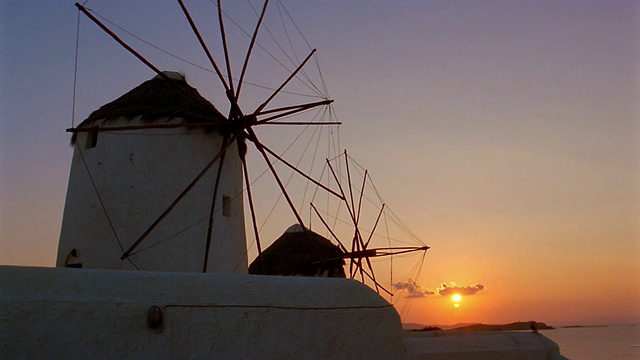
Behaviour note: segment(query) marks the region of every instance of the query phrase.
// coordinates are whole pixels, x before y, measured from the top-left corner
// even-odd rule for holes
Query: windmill
[[[92,11],[76,2],[77,9],[125,49],[158,75],[153,80],[194,106],[207,109],[211,117],[207,120],[185,121],[185,116],[174,116],[178,121],[161,124],[153,123],[106,127],[104,122],[96,126],[89,126],[90,122],[68,130],[76,136],[80,133],[86,135],[85,146],[95,143],[95,136],[104,132],[165,130],[171,127],[215,129],[220,136],[212,153],[187,185],[180,189],[169,203],[156,211],[159,215],[145,225],[136,237],[118,242],[121,249],[118,259],[136,267],[133,257],[148,245],[150,236],[160,230],[189,199],[207,176],[211,180],[207,189],[210,203],[205,236],[200,259],[185,258],[168,270],[193,271],[193,262],[198,263],[202,272],[214,271],[233,272],[231,265],[215,269],[210,259],[212,248],[217,242],[215,229],[221,219],[214,215],[216,209],[230,203],[233,199],[221,193],[227,179],[232,178],[234,185],[244,187],[251,220],[251,227],[259,256],[263,251],[246,153],[251,149],[261,158],[276,184],[280,195],[288,205],[291,215],[313,247],[312,232],[298,209],[285,181],[276,169],[276,163],[287,168],[339,203],[341,208],[346,210],[349,224],[352,228],[349,241],[341,240],[343,236],[334,231],[337,221],[318,209],[317,203],[310,202],[310,212],[342,250],[342,255],[326,258],[319,255],[315,261],[321,263],[337,260],[349,260],[349,277],[372,282],[378,291],[383,290],[389,293],[376,278],[371,258],[419,251],[426,252],[429,246],[372,247],[374,233],[387,208],[383,203],[368,235],[363,233],[360,224],[366,185],[369,178],[365,170],[360,190],[354,190],[349,156],[346,152],[326,161],[325,172],[329,185],[308,174],[262,141],[256,130],[259,127],[282,125],[297,126],[338,126],[340,121],[285,121],[291,116],[319,108],[330,108],[333,101],[326,95],[321,100],[278,106],[272,106],[278,96],[283,93],[290,83],[304,73],[305,66],[314,58],[316,50],[312,49],[263,101],[251,108],[242,105],[241,96],[247,73],[269,3],[265,1],[260,12],[241,66],[239,74],[233,71],[224,20],[225,16],[221,1],[217,1],[218,24],[223,52],[224,66],[215,59],[188,8],[182,0],[178,0],[179,6],[223,89],[228,105],[227,116],[208,108],[210,104],[188,85],[184,78],[163,71],[123,40]],[[68,245],[63,246],[62,236],[57,264],[82,264],[83,251]],[[92,174],[79,147],[79,162],[83,162],[87,173]],[[107,213],[103,199],[97,196],[103,212]],[[233,228],[236,234],[245,230],[237,230],[242,226],[236,223]],[[98,193],[93,177],[89,176],[93,189]],[[116,234],[115,226],[110,219],[108,224]],[[235,170],[226,170],[233,161]],[[230,241],[237,245],[239,241],[231,236]],[[341,166],[345,168],[346,176],[340,170]],[[224,171],[232,171],[230,178]],[[187,267],[180,267],[184,263],[190,263]]]

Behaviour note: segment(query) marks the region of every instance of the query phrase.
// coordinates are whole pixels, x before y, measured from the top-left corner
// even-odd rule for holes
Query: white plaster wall
[[[530,332],[484,332],[462,331],[437,331],[428,333],[411,332],[404,340],[405,347],[407,354],[405,359],[418,360],[506,360],[516,359],[523,360],[567,360],[560,354],[560,350],[557,344],[543,335]]]
[[[362,358],[393,359],[403,358],[402,332],[399,316],[393,307],[367,287],[353,280],[318,278],[99,270],[54,268],[0,267],[0,358],[49,358],[136,359],[147,358],[170,359],[186,358],[243,359],[358,359]],[[164,325],[159,332],[147,327],[147,310],[155,304],[164,310]]]
[[[78,248],[84,268],[134,269],[128,261],[121,261],[120,257],[161,214],[220,150],[222,138],[216,131],[206,132],[202,127],[108,132],[99,132],[96,148],[85,149],[86,133],[78,133],[72,161],[56,265],[63,266],[70,251]],[[215,178],[218,168],[217,162],[192,190],[135,250],[138,251],[159,244],[130,257],[141,270],[202,272],[207,233],[208,221]],[[222,216],[222,211],[216,211],[208,272],[246,273],[247,267],[242,190],[242,169],[236,145],[229,148],[225,161],[222,179],[218,194],[216,208],[222,208],[223,195],[233,197],[231,218]],[[88,167],[118,237],[122,244],[121,248],[103,210],[87,172]],[[113,121],[103,125],[111,127],[141,125],[136,119]],[[181,122],[180,118],[169,121],[157,121],[162,124]],[[84,155],[87,168],[83,164],[79,151]]]

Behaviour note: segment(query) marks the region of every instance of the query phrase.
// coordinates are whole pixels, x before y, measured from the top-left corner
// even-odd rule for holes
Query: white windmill
[[[373,234],[386,208],[383,203],[368,235],[361,230],[361,213],[368,176],[365,171],[359,190],[354,190],[346,150],[341,159],[327,159],[324,170],[327,184],[321,182],[281,156],[260,140],[255,128],[270,125],[340,125],[338,121],[285,121],[290,116],[329,105],[334,101],[323,95],[316,101],[279,106],[270,105],[291,81],[304,73],[304,66],[315,56],[314,48],[259,105],[248,111],[240,104],[241,93],[250,60],[269,2],[265,1],[244,57],[240,74],[236,79],[232,70],[221,6],[218,0],[218,14],[226,74],[218,65],[184,3],[178,2],[224,90],[229,105],[226,117],[188,84],[180,74],[162,71],[126,43],[84,6],[76,3],[77,8],[127,50],[156,73],[155,77],[94,112],[81,125],[67,130],[73,133],[74,153],[57,261],[58,266],[119,269],[202,272],[247,273],[247,264],[243,196],[246,196],[258,253],[263,254],[246,157],[247,147],[253,147],[266,165],[288,206],[301,234],[298,238],[309,240],[306,246],[312,253],[308,265],[322,268],[325,262],[349,262],[348,277],[357,278],[389,293],[376,279],[370,258],[417,251],[427,252],[428,246],[374,247]],[[340,253],[326,258],[316,247],[312,232],[275,167],[276,162],[338,201],[352,228],[346,236],[334,232],[336,222],[311,203],[309,209]],[[260,273],[271,273],[262,263]],[[340,167],[346,167],[346,175],[339,172]]]

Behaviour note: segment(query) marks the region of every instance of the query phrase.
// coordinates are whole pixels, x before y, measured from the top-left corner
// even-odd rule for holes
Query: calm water
[[[640,359],[640,325],[628,326],[620,325],[615,326],[582,328],[560,328],[553,330],[545,330],[540,332],[555,342],[559,345],[561,354],[569,359],[584,360],[599,360],[603,359],[622,360],[636,360]]]

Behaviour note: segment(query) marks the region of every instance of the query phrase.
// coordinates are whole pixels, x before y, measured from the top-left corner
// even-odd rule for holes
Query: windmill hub
[[[250,128],[258,123],[256,116],[252,114],[248,115],[240,116],[234,119],[232,116],[230,119],[230,123],[225,127],[228,134],[237,134],[246,130]]]
[[[242,124],[242,128],[245,129],[246,129],[253,126],[257,124],[257,118],[255,115],[251,114],[252,115],[247,115],[240,118],[239,119],[240,123]]]

